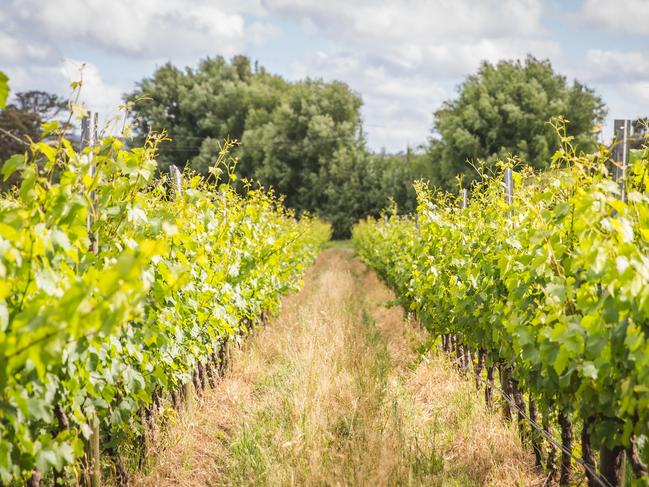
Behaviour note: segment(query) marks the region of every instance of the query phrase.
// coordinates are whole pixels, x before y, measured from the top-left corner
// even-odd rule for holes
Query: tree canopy
[[[414,165],[399,157],[388,158],[370,154],[366,148],[362,131],[360,111],[362,100],[344,83],[309,79],[295,82],[289,82],[250,62],[247,57],[237,56],[228,62],[223,57],[208,58],[199,63],[198,68],[181,70],[170,64],[163,65],[149,78],[142,80],[127,98],[133,105],[138,132],[143,136],[150,130],[167,132],[172,141],[160,148],[160,160],[163,171],[169,164],[186,165],[204,175],[216,159],[224,138],[240,140],[238,174],[272,187],[285,197],[285,203],[296,210],[314,212],[332,221],[335,237],[347,237],[352,224],[367,214],[376,214],[388,205],[391,196],[404,197],[397,202],[405,209],[414,206],[414,192],[410,189]]]
[[[40,91],[29,91],[25,92],[16,92],[15,99],[12,103],[0,108],[0,164],[16,153],[25,152],[28,141],[37,141],[41,139],[42,130],[41,125],[52,120],[67,111],[67,102],[56,94]],[[18,181],[18,175],[17,174],[5,181],[0,182],[0,190],[6,189]],[[2,91],[2,73],[0,73],[0,91]]]
[[[201,174],[207,174],[217,157],[225,138],[240,140],[238,174],[273,189],[285,196],[285,203],[299,212],[314,212],[332,222],[335,237],[347,237],[353,223],[366,215],[376,215],[394,200],[402,211],[414,209],[413,179],[424,178],[444,189],[454,189],[456,175],[465,174],[465,185],[479,176],[471,165],[483,160],[488,169],[498,160],[513,154],[535,168],[545,168],[558,145],[557,135],[548,122],[554,117],[561,116],[570,121],[567,134],[574,136],[577,147],[587,151],[595,142],[594,124],[601,122],[605,113],[601,99],[589,88],[575,81],[569,86],[566,78],[554,72],[549,62],[529,57],[524,61],[504,61],[494,65],[485,63],[459,87],[459,98],[444,103],[435,114],[434,136],[425,155],[374,155],[365,146],[360,110],[363,102],[345,83],[310,79],[292,82],[270,73],[244,56],[236,56],[229,61],[221,57],[206,58],[194,68],[180,69],[170,64],[159,67],[151,77],[143,79],[127,97],[134,109],[137,132],[143,137],[150,131],[166,131],[171,140],[160,148],[160,166],[163,171],[171,164],[190,167]]]
[[[592,149],[595,143],[594,126],[602,121],[606,113],[601,99],[591,89],[576,81],[569,85],[565,77],[555,73],[550,62],[528,56],[525,61],[502,61],[495,65],[486,62],[460,86],[458,98],[444,103],[434,114],[434,133],[429,150],[432,183],[445,189],[456,187],[455,177],[463,173],[466,185],[479,176],[472,166],[480,160],[490,167],[496,161],[511,155],[518,156],[527,164],[536,168],[546,167],[559,142],[553,127],[547,123],[554,117],[563,116],[568,122],[567,133],[575,137],[576,148],[585,150]]]

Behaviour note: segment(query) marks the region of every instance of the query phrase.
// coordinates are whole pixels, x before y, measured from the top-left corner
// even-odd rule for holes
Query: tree
[[[649,116],[644,118],[639,118],[632,121],[632,134],[630,144],[630,149],[641,149],[649,145]]]
[[[143,79],[132,93],[127,96],[127,100],[133,102],[136,128],[142,138],[151,130],[159,132],[164,130],[172,140],[160,147],[159,161],[161,170],[165,170],[172,163],[183,167],[187,164],[204,175],[213,162],[220,143],[226,138],[242,140],[246,128],[264,121],[280,102],[289,84],[279,77],[270,75],[263,69],[252,71],[249,59],[244,56],[236,56],[229,64],[222,56],[202,60],[196,69],[188,68],[181,70],[169,63],[158,68],[152,77]]]
[[[14,154],[25,151],[25,147],[28,139],[37,140],[40,138],[40,119],[37,114],[30,112],[20,110],[13,105],[8,105],[4,110],[0,111],[0,143],[0,161],[4,161]]]
[[[40,119],[35,113],[23,111],[18,109],[13,105],[7,105],[5,109],[0,111],[0,166],[13,155],[19,153],[27,151],[27,139],[39,140],[41,131],[40,128]],[[19,181],[19,176],[15,173],[6,182],[0,177],[0,192],[8,189],[14,185]]]
[[[143,137],[149,130],[166,131],[173,141],[160,148],[160,159],[163,171],[171,163],[181,166],[187,165],[205,175],[218,156],[222,141],[227,138],[240,139],[238,174],[243,177],[253,179],[285,196],[285,203],[299,212],[308,211],[329,217],[326,190],[333,166],[343,154],[366,153],[362,139],[360,114],[361,100],[346,84],[339,82],[327,83],[321,80],[307,80],[291,83],[256,66],[252,67],[248,57],[238,56],[228,62],[222,57],[204,59],[196,69],[180,70],[169,64],[158,69],[151,78],[143,79],[127,99],[133,102],[138,131]]]
[[[408,213],[414,211],[416,204],[416,196],[412,182],[422,177],[418,164],[422,156],[411,154],[373,154],[366,151],[364,147],[352,150],[344,149],[337,153],[324,181],[324,201],[322,205],[322,212],[332,224],[335,237],[347,237],[350,233],[352,225],[366,216],[378,217],[380,213],[394,202],[400,213]]]
[[[592,149],[596,142],[593,127],[602,121],[606,113],[602,100],[589,88],[575,81],[570,87],[565,77],[555,73],[549,61],[544,61],[528,56],[524,63],[517,61],[501,61],[496,66],[486,62],[459,87],[459,98],[445,102],[434,115],[434,134],[429,149],[432,183],[446,189],[456,188],[455,178],[460,174],[464,175],[464,185],[479,177],[472,165],[482,160],[490,170],[495,161],[511,155],[518,156],[526,163],[537,168],[546,168],[559,143],[555,131],[548,123],[553,117],[562,116],[570,122],[567,127],[568,135],[574,136],[577,147],[584,150]]]
[[[16,100],[15,105],[18,110],[36,114],[42,122],[55,120],[61,115],[68,111],[68,102],[58,95],[42,91],[31,90],[26,92],[20,92],[15,94]]]
[[[273,110],[269,118],[258,126],[247,129],[242,140],[241,169],[243,175],[259,180],[266,185],[272,185],[281,193],[286,195],[286,204],[299,210],[317,211],[323,209],[324,197],[323,189],[329,176],[329,169],[340,150],[351,154],[360,147],[361,142],[359,138],[360,118],[359,112],[361,101],[345,84],[338,82],[329,83],[313,80],[294,83],[284,97],[284,101]]]
[[[141,81],[127,99],[133,102],[138,132],[143,136],[150,130],[167,132],[172,141],[161,147],[159,159],[163,170],[171,163],[181,166],[188,165],[201,174],[206,174],[217,158],[224,138],[240,139],[238,174],[275,190],[285,196],[285,204],[301,212],[314,212],[333,223],[335,238],[349,237],[352,224],[369,214],[376,216],[394,200],[403,211],[414,210],[415,198],[412,181],[423,175],[422,156],[411,153],[393,156],[370,154],[365,146],[360,117],[361,99],[344,83],[309,79],[292,83],[269,73],[242,55],[227,61],[221,57],[209,58],[200,62],[197,68],[181,70],[170,64],[160,67],[152,76]]]
[[[41,91],[28,91],[15,93],[15,101],[0,111],[0,164],[16,153],[24,152],[29,140],[36,141],[41,140],[41,124],[54,120],[67,111],[67,103],[57,95]],[[0,181],[0,189],[7,189],[18,181],[17,174],[5,182]]]

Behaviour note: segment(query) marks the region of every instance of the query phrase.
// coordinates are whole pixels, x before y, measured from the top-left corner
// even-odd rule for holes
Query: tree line
[[[419,175],[417,156],[374,154],[367,149],[360,116],[361,100],[345,83],[309,79],[291,82],[270,73],[244,56],[236,56],[230,62],[221,57],[204,59],[196,68],[180,69],[170,63],[158,68],[152,77],[143,79],[127,98],[133,108],[137,132],[143,137],[150,131],[165,130],[172,142],[161,145],[159,158],[162,168],[172,164],[189,166],[193,170],[205,175],[218,155],[224,138],[239,140],[237,173],[244,178],[259,182],[285,196],[285,204],[301,212],[313,212],[330,221],[337,237],[347,236],[353,223],[368,214],[377,215],[393,196],[406,211],[414,209],[414,194],[410,182]]]
[[[430,139],[417,151],[408,150],[397,154],[377,153],[367,147],[361,116],[362,98],[345,83],[308,79],[292,82],[270,72],[241,54],[229,60],[219,56],[206,58],[195,67],[180,68],[168,62],[137,83],[135,89],[124,97],[132,111],[137,143],[141,143],[150,131],[165,131],[169,140],[160,147],[159,159],[161,172],[173,164],[207,175],[225,139],[239,140],[237,173],[244,178],[274,189],[285,198],[285,204],[299,212],[315,213],[331,222],[335,238],[347,237],[354,222],[368,215],[376,216],[393,201],[401,212],[411,212],[417,204],[412,182],[417,179],[428,180],[433,186],[452,191],[492,171],[497,161],[510,156],[518,157],[532,168],[544,169],[560,143],[548,121],[558,115],[568,120],[567,130],[578,150],[590,151],[597,145],[597,131],[593,129],[603,121],[606,111],[603,101],[591,88],[556,73],[549,62],[529,56],[523,61],[502,61],[496,64],[484,63],[458,87],[457,97],[444,103],[434,114]],[[37,106],[29,108],[18,98],[17,105],[10,105],[0,113],[0,128],[12,125],[13,131],[36,137],[36,127],[46,118]],[[6,160],[6,152],[20,150],[14,140],[0,134],[0,155]],[[54,98],[49,105],[57,108],[60,100]],[[636,123],[637,132],[643,131],[642,124]]]

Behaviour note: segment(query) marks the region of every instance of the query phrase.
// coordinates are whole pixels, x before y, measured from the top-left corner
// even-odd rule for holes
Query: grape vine
[[[648,151],[636,152],[627,183],[628,203],[620,200],[620,186],[609,177],[608,152],[603,148],[596,154],[576,154],[569,138],[559,127],[563,148],[555,153],[551,170],[538,174],[526,168],[514,173],[515,197],[512,206],[504,202],[502,176],[487,177],[474,186],[469,204],[463,209],[455,196],[432,192],[424,184],[417,184],[419,204],[416,219],[367,220],[356,225],[353,234],[356,249],[367,264],[378,271],[435,336],[441,336],[444,349],[455,349],[459,361],[475,370],[479,384],[486,380],[488,401],[494,370],[499,371],[501,386],[513,403],[511,412],[529,410],[529,416],[542,415],[546,432],[558,423],[564,445],[571,451],[573,427],[582,427],[580,454],[586,466],[589,485],[616,485],[620,479],[619,465],[625,453],[638,484],[649,478],[637,446],[649,435],[649,174]],[[571,457],[563,452],[560,482],[567,483],[570,475]],[[539,436],[529,432],[539,465],[544,452]],[[551,445],[547,446],[545,465],[551,471],[555,468]]]
[[[162,413],[159,398],[179,395],[190,380],[199,386],[223,357],[224,346],[248,333],[260,315],[277,311],[281,295],[295,289],[304,270],[329,235],[329,226],[307,216],[298,219],[271,193],[249,188],[243,197],[228,184],[218,181],[216,168],[210,181],[186,172],[181,195],[176,197],[165,178],[156,179],[156,148],[161,136],[151,136],[144,147],[127,149],[117,137],[105,137],[96,147],[78,151],[62,136],[54,143],[32,143],[27,153],[14,156],[1,167],[4,180],[18,171],[21,185],[0,200],[0,484],[38,483],[41,478],[75,482],[88,473],[90,440],[98,440],[103,454],[119,462],[119,449],[141,437],[153,411]],[[97,240],[97,252],[91,251],[91,238]],[[93,222],[89,232],[86,226],[88,214]]]

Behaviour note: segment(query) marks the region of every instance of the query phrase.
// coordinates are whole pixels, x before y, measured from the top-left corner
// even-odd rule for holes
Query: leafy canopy
[[[459,343],[484,353],[487,365],[507,366],[518,385],[543,412],[561,412],[571,416],[575,424],[594,421],[589,431],[594,447],[625,448],[649,435],[649,288],[646,283],[649,272],[649,150],[636,151],[627,180],[628,202],[620,199],[620,185],[611,179],[608,161],[611,154],[604,148],[590,154],[576,153],[573,139],[560,129],[561,148],[551,157],[551,169],[540,174],[528,167],[514,173],[514,202],[510,205],[504,201],[502,171],[473,186],[471,198],[464,209],[457,197],[418,186],[418,219],[367,220],[354,227],[353,238],[358,254],[394,288],[398,296],[434,335],[453,334]]]
[[[198,67],[182,70],[170,64],[162,66],[149,78],[143,79],[128,97],[133,104],[138,131],[143,139],[150,130],[165,131],[172,140],[160,146],[160,168],[165,172],[169,164],[186,165],[204,175],[219,153],[221,140],[229,137],[241,141],[238,153],[238,172],[245,178],[256,180],[265,186],[271,186],[284,196],[286,205],[300,212],[313,212],[332,222],[335,237],[348,237],[352,224],[360,217],[370,214],[375,215],[388,204],[391,195],[399,195],[398,204],[403,207],[414,207],[414,193],[409,185],[416,177],[411,164],[403,164],[399,157],[390,159],[370,154],[364,144],[360,116],[361,100],[345,83],[309,79],[296,82],[289,82],[250,62],[246,56],[236,56],[229,62],[221,57],[208,58],[199,63]]]
[[[550,62],[528,56],[525,61],[502,61],[495,65],[486,62],[460,86],[458,98],[444,103],[434,116],[434,131],[438,136],[431,141],[429,152],[431,160],[431,179],[434,184],[445,189],[454,188],[456,175],[464,174],[467,186],[479,176],[472,166],[482,160],[490,171],[496,162],[510,155],[518,156],[534,169],[547,167],[552,155],[559,147],[559,140],[549,122],[552,117],[562,116],[570,122],[567,128],[568,136],[575,136],[574,143],[577,150],[593,150],[595,143],[594,126],[602,121],[605,115],[604,103],[592,90],[576,81],[570,86],[564,76],[555,73]]]
[[[0,485],[23,485],[35,483],[36,471],[43,475],[44,484],[74,485],[81,476],[81,459],[93,425],[98,425],[101,446],[116,451],[137,443],[148,422],[145,408],[164,418],[168,411],[155,401],[177,393],[202,365],[217,363],[226,343],[248,333],[251,323],[262,313],[277,311],[281,296],[296,288],[302,273],[329,234],[329,227],[309,217],[295,218],[272,193],[254,189],[241,196],[226,181],[234,178],[226,146],[220,158],[230,177],[225,181],[203,178],[185,170],[181,192],[173,193],[167,178],[156,178],[156,147],[162,136],[151,136],[142,147],[126,148],[121,137],[105,137],[94,147],[77,151],[62,133],[57,140],[34,141],[25,153],[12,156],[0,170],[3,180],[19,172],[21,184],[0,197],[0,381]]]
[[[6,106],[6,102],[9,94],[8,77],[0,70],[0,109],[2,109]]]

